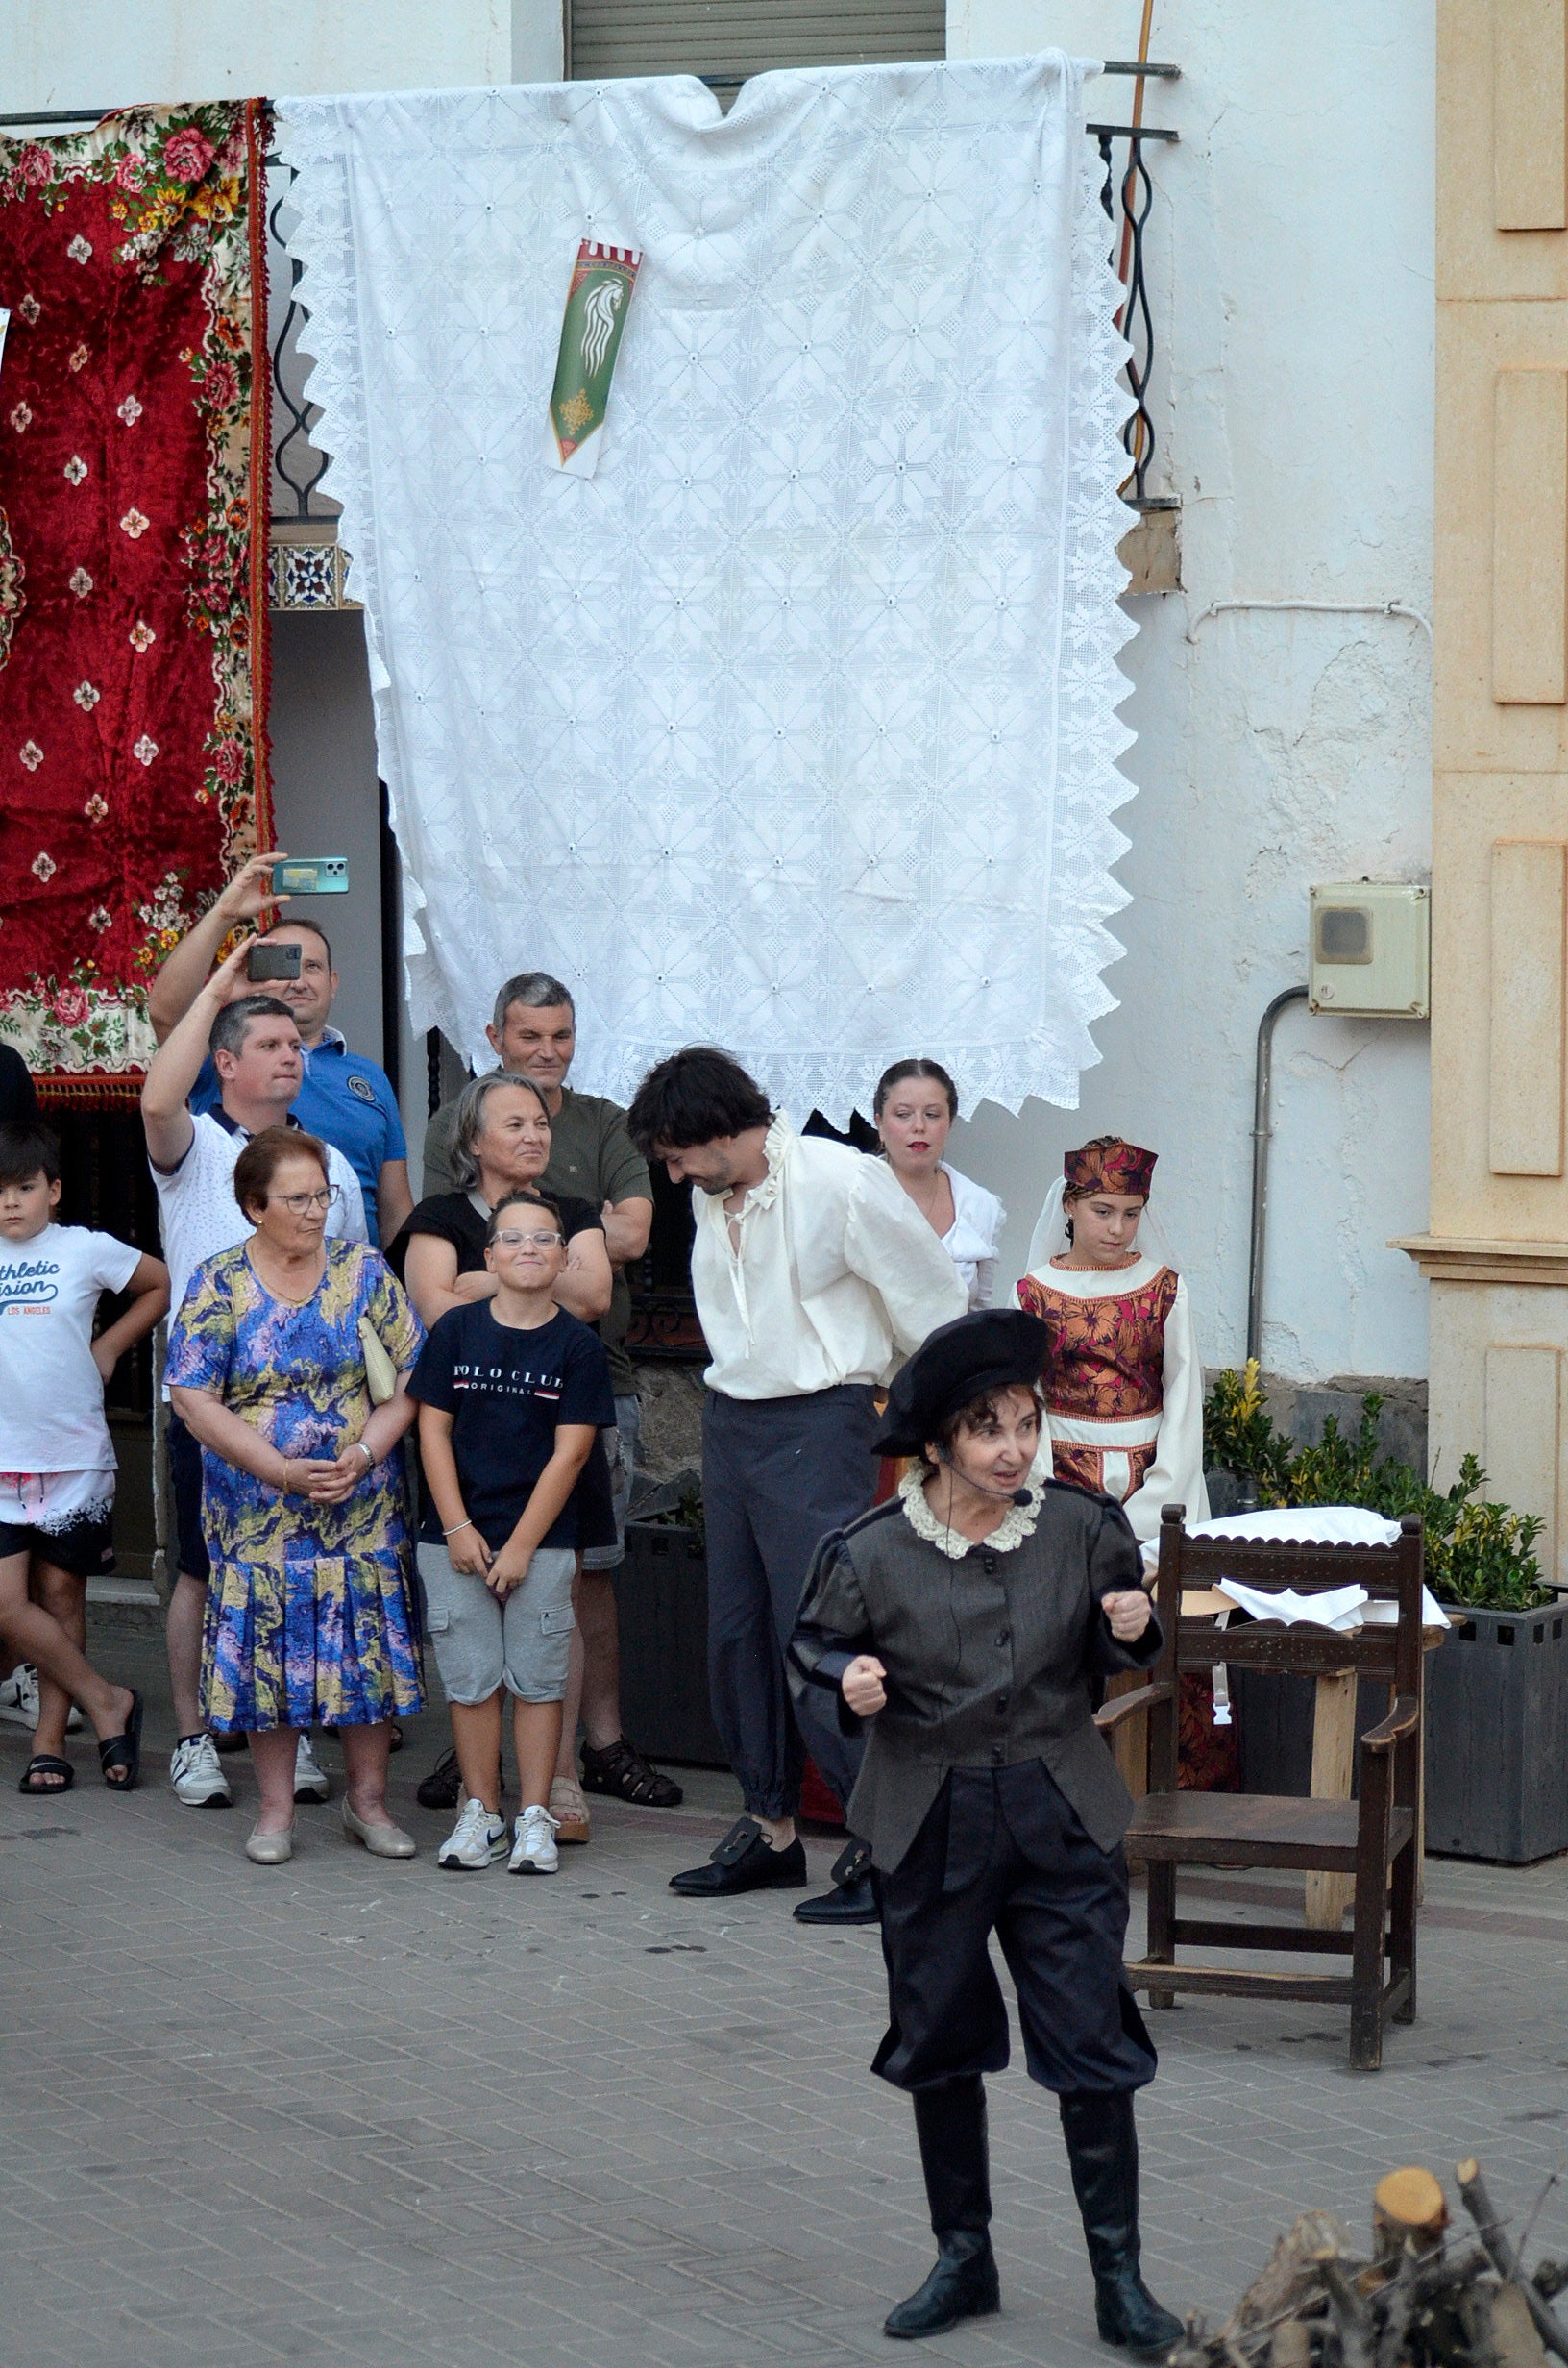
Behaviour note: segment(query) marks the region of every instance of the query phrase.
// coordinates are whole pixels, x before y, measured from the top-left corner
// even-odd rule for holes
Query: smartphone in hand
[[[343,854],[313,857],[289,857],[273,865],[271,887],[275,896],[313,896],[346,894],[349,886],[347,858]]]
[[[298,979],[301,975],[302,949],[299,944],[269,945],[257,942],[250,950],[247,965],[247,976],[253,982],[274,981]]]

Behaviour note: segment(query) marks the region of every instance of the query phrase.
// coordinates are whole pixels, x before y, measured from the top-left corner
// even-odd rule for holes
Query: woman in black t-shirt
[[[471,1081],[459,1097],[453,1135],[453,1172],[464,1189],[429,1196],[416,1205],[385,1254],[429,1331],[447,1311],[493,1296],[497,1284],[485,1262],[486,1236],[495,1203],[519,1187],[536,1189],[551,1153],[551,1120],[538,1089],[527,1078],[501,1071]],[[567,1243],[567,1264],[555,1287],[555,1299],[567,1312],[593,1325],[609,1308],[613,1282],[600,1212],[580,1198],[555,1196]],[[616,1536],[607,1459],[601,1439],[596,1441],[575,1495],[578,1549],[614,1544]]]

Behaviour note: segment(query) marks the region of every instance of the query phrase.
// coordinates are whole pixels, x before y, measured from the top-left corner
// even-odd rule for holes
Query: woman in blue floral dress
[[[414,1841],[391,1821],[384,1800],[391,1720],[424,1707],[423,1675],[397,1445],[417,1411],[403,1388],[425,1336],[419,1319],[380,1256],[363,1245],[324,1238],[331,1192],[323,1146],[295,1127],[261,1131],[242,1150],[234,1171],[235,1198],[257,1228],[247,1241],[198,1265],[171,1333],[166,1372],[174,1406],[203,1447],[203,1517],[211,1560],[201,1685],[203,1714],[213,1731],[249,1737],[262,1805],[246,1852],[257,1863],[283,1863],[292,1854],[295,1734],[319,1722],[339,1729],[347,1768],[344,1830],[380,1857],[412,1857]],[[359,1321],[366,1317],[399,1378],[396,1395],[374,1406]]]

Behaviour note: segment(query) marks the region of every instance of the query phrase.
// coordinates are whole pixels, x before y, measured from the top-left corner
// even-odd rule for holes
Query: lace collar
[[[774,1112],[765,1138],[764,1150],[769,1172],[762,1181],[748,1189],[736,1215],[742,1219],[751,1212],[766,1210],[774,1204],[781,1189],[784,1163],[793,1136],[793,1130],[783,1112]],[[722,1223],[725,1221],[722,1197],[714,1202]]]
[[[1035,1530],[1042,1498],[1039,1486],[1034,1487],[1029,1505],[1010,1505],[1000,1524],[983,1540],[975,1542],[939,1520],[931,1510],[923,1491],[921,1471],[917,1464],[899,1480],[898,1489],[904,1515],[916,1534],[954,1561],[963,1560],[971,1550],[1010,1551],[1023,1542]]]

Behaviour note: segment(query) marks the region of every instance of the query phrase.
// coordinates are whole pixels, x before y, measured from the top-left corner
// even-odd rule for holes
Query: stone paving
[[[551,1881],[438,1874],[432,1853],[448,1823],[412,1801],[445,1723],[427,1714],[395,1764],[394,1804],[422,1842],[419,1861],[389,1866],[344,1843],[334,1808],[300,1810],[298,1856],[284,1870],[253,1869],[240,1855],[255,1791],[238,1760],[239,1805],[228,1813],[181,1809],[164,1784],[168,1712],[155,1701],[147,1786],[123,1802],[100,1788],[89,1739],[75,1745],[79,1788],[57,1804],[17,1797],[26,1736],[0,1727],[0,2002],[5,2038],[0,2171],[0,2360],[20,2368],[258,2368],[281,2361],[372,2362],[389,2368],[745,2368],[890,2359],[879,2319],[925,2272],[931,2250],[907,2104],[867,2074],[884,2009],[875,1933],[814,1936],[792,1922],[789,1895],[698,1908],[668,1892],[668,1874],[704,1856],[732,1813],[727,1779],[698,1774],[678,1813],[596,1805],[596,1838]],[[1142,2103],[1145,2256],[1153,2287],[1176,2308],[1225,2306],[1303,2205],[1337,2208],[1360,2234],[1374,2180],[1392,2163],[1482,2157],[1502,2208],[1523,2217],[1568,2132],[1568,1861],[1522,1871],[1431,1864],[1419,2022],[1392,2035],[1381,2075],[1351,2075],[1340,2016],[1291,2005],[1195,2001],[1155,2019],[1163,2073]],[[1003,2315],[922,2347],[922,2360],[996,2368],[1102,2361],[1054,2112],[1017,2067],[991,2084]],[[1217,1877],[1206,1891],[1218,1912],[1247,1913],[1275,1893],[1264,1880]],[[107,1640],[104,1665],[157,1677],[157,1639]],[[1568,2250],[1560,2188],[1541,2214],[1534,2244]],[[823,1875],[836,1846],[821,1838],[810,1854]]]

